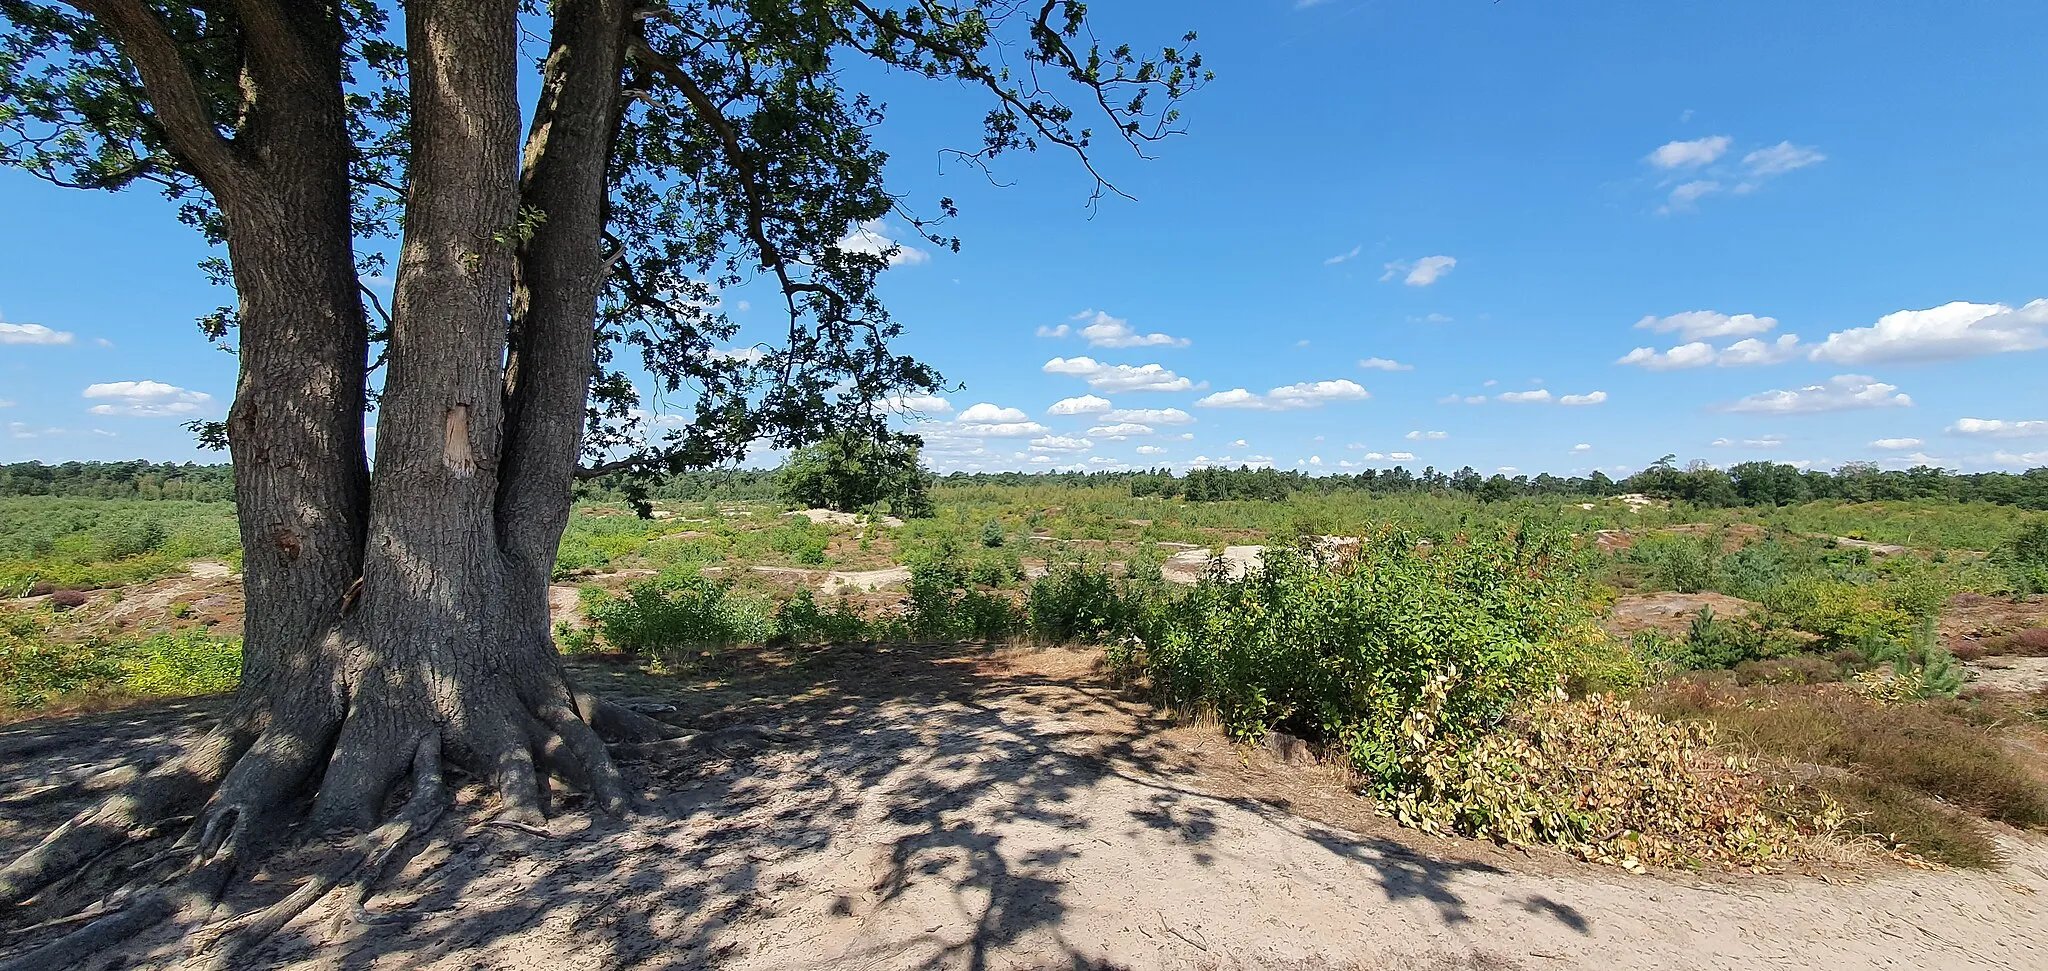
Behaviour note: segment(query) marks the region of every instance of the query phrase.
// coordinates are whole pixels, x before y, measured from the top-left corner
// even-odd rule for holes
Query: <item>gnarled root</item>
[[[374,887],[394,854],[410,840],[430,830],[443,812],[447,802],[441,772],[441,748],[438,734],[428,733],[416,744],[412,765],[412,791],[404,807],[386,823],[356,840],[335,860],[285,898],[223,929],[220,933],[193,948],[195,954],[211,951],[199,967],[212,971],[242,966],[253,950],[345,881],[349,881],[353,912],[361,913]]]

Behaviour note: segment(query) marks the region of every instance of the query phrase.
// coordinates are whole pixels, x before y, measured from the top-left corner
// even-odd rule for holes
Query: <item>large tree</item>
[[[128,908],[17,960],[22,966],[61,966],[180,908],[206,905],[302,813],[310,830],[365,832],[328,885],[428,823],[438,811],[443,760],[489,783],[509,817],[541,818],[550,775],[582,788],[607,812],[628,803],[605,741],[674,733],[574,689],[548,637],[545,590],[578,475],[708,465],[760,444],[792,447],[828,434],[884,434],[883,398],[937,388],[935,372],[890,350],[897,331],[875,294],[892,251],[850,231],[892,213],[932,241],[954,246],[882,183],[884,155],[869,142],[881,109],[841,80],[847,58],[969,86],[989,99],[974,165],[1011,150],[1056,146],[1075,153],[1102,192],[1081,110],[1136,147],[1173,133],[1176,101],[1203,79],[1198,58],[1171,47],[1150,56],[1096,43],[1077,0],[551,0],[409,0],[400,12],[375,0],[0,0],[0,160],[63,186],[107,190],[153,185],[178,202],[181,217],[226,249],[208,268],[236,297],[201,323],[239,356],[237,393],[224,425],[201,430],[232,451],[247,597],[242,688],[216,729],[184,757],[149,772],[0,870],[0,905],[12,904],[183,816],[183,854],[149,870]],[[718,309],[717,291],[759,276],[780,290],[787,332],[743,355],[720,349],[737,329]],[[695,421],[653,440],[623,359],[637,363],[665,394],[695,395]],[[386,817],[387,799],[409,786],[405,809]],[[364,278],[392,280],[389,307]],[[365,416],[374,410],[374,464],[366,452]],[[519,83],[538,74],[538,96],[522,102]],[[282,911],[242,926],[259,931],[290,915]]]

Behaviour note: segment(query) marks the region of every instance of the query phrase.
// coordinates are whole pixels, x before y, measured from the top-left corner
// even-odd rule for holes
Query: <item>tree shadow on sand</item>
[[[1306,863],[1367,876],[1345,894],[1382,892],[1391,904],[1422,903],[1448,926],[1470,919],[1453,883],[1462,874],[1499,872],[1487,864],[1433,859],[1389,840],[1338,830],[1253,798],[1221,798],[1182,786],[1201,772],[1184,753],[1146,742],[1171,722],[1096,683],[1001,663],[998,652],[976,647],[840,646],[809,651],[737,652],[690,677],[654,678],[622,666],[582,665],[578,676],[601,691],[676,705],[662,717],[699,729],[758,723],[793,733],[798,741],[762,752],[696,763],[628,762],[627,775],[646,795],[638,818],[599,818],[568,796],[546,834],[491,823],[478,812],[454,812],[371,905],[369,919],[334,923],[348,903],[332,898],[289,925],[260,954],[264,967],[311,963],[334,969],[501,966],[672,969],[712,967],[1105,968],[1104,897],[1130,948],[1172,949],[1191,962],[1223,957],[1198,923],[1173,924],[1146,900],[1151,873],[1133,872],[1130,855],[1099,852],[1125,843],[1159,865],[1195,873],[1189,893],[1213,895],[1225,920],[1233,888],[1203,885],[1202,874],[1243,850],[1248,827],[1286,826]],[[243,882],[228,902],[237,913],[274,899],[292,886],[289,859],[273,878]],[[1587,920],[1566,904],[1534,896],[1524,906],[1584,935]],[[1095,937],[1074,940],[1081,897],[1093,897]],[[186,950],[168,929],[154,960],[173,964]],[[0,954],[28,943],[0,936]]]

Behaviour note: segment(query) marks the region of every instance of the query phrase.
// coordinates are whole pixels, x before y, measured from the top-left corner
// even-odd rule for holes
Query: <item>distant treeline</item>
[[[168,499],[212,501],[233,498],[232,468],[228,464],[160,463],[136,460],[121,462],[70,462],[53,465],[31,462],[0,465],[0,496],[48,495],[70,497]]]
[[[1207,468],[1178,473],[1165,469],[1080,473],[1049,472],[955,473],[934,479],[937,486],[1089,486],[1126,488],[1135,496],[1179,497],[1189,501],[1282,500],[1295,493],[1328,494],[1344,492],[1465,494],[1486,502],[1526,497],[1595,498],[1630,493],[1712,507],[1780,505],[1823,499],[1854,501],[1937,499],[2048,509],[2048,467],[2020,473],[1956,473],[1929,467],[1887,471],[1867,463],[1850,463],[1832,471],[1804,470],[1782,463],[1747,462],[1722,470],[1698,463],[1682,469],[1668,458],[1619,481],[1597,471],[1586,477],[1483,475],[1468,466],[1450,473],[1429,467],[1414,473],[1402,467],[1329,475],[1251,468]],[[80,497],[219,500],[233,497],[230,466],[133,462],[44,464],[32,462],[0,466],[0,496],[51,495]],[[650,484],[647,498],[672,501],[779,498],[779,484],[775,470],[723,469],[670,474]],[[588,496],[605,497],[615,492],[603,479],[583,486]]]
[[[1703,506],[1781,505],[1821,499],[1867,501],[1929,498],[1993,503],[2048,510],[2048,467],[2021,473],[1956,473],[1929,467],[1887,471],[1867,463],[1851,463],[1833,471],[1805,470],[1782,463],[1748,462],[1723,470],[1700,464],[1679,468],[1668,458],[1618,482],[1599,471],[1587,476],[1481,474],[1469,466],[1450,473],[1429,466],[1416,473],[1399,466],[1350,474],[1317,475],[1266,468],[1204,468],[1178,474],[1168,470],[1073,473],[956,473],[940,479],[943,484],[1010,485],[1090,485],[1127,487],[1136,496],[1180,497],[1189,501],[1280,500],[1296,493],[1329,494],[1344,492],[1465,494],[1489,502],[1524,497],[1595,498],[1631,493]]]

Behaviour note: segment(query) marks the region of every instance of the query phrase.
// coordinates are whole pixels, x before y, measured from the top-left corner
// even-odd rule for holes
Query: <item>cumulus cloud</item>
[[[1708,179],[1686,181],[1674,187],[1670,192],[1665,203],[1657,210],[1659,214],[1669,214],[1679,212],[1689,212],[1696,209],[1698,200],[1723,189],[1723,185],[1719,181]]]
[[[1390,359],[1377,357],[1370,357],[1357,362],[1361,368],[1393,372],[1413,370],[1413,366]]]
[[[1452,271],[1458,262],[1455,258],[1444,255],[1436,255],[1413,260],[1398,260],[1385,264],[1381,282],[1400,277],[1405,285],[1417,287],[1430,286]]]
[[[1062,452],[1083,451],[1094,447],[1094,442],[1088,439],[1062,436],[1048,436],[1031,440],[1030,444],[1031,450],[1043,452]]]
[[[1398,461],[1411,461],[1415,459],[1415,454],[1403,451],[1396,451],[1387,454],[1387,458]],[[1368,458],[1373,457],[1368,454]]]
[[[1157,364],[1148,364],[1137,366],[1104,364],[1085,356],[1070,358],[1052,358],[1041,369],[1047,373],[1080,377],[1094,389],[1112,393],[1144,391],[1171,392],[1194,390],[1206,387],[1206,382],[1200,385]]]
[[[98,383],[88,386],[83,393],[83,397],[104,402],[88,408],[92,414],[140,417],[170,417],[195,415],[212,400],[210,394],[190,390],[161,382],[145,380]]]
[[[1720,438],[1713,441],[1711,446],[1724,448],[1735,447],[1750,448],[1754,449],[1782,447],[1788,440],[1782,435],[1773,434],[1751,439],[1738,440],[1726,438]]]
[[[1607,401],[1608,395],[1605,391],[1598,390],[1583,394],[1569,394],[1561,396],[1558,400],[1559,405],[1570,407],[1599,405]]]
[[[1123,348],[1140,347],[1186,347],[1191,343],[1188,339],[1157,333],[1142,334],[1135,331],[1126,320],[1114,317],[1104,312],[1086,309],[1070,319],[1077,321],[1087,321],[1076,331],[1093,347]],[[1058,333],[1049,336],[1063,336],[1067,325],[1061,325]],[[1040,328],[1041,335],[1046,335],[1045,328]]]
[[[1813,148],[1798,146],[1787,140],[1776,145],[1750,152],[1743,159],[1743,165],[1752,176],[1764,178],[1778,175],[1825,161],[1826,156]]]
[[[1363,400],[1370,397],[1369,392],[1357,383],[1343,379],[1307,382],[1273,388],[1261,396],[1240,388],[1208,395],[1194,403],[1200,407],[1276,411],[1314,408],[1330,402]]]
[[[1110,411],[1113,406],[1109,400],[1093,395],[1084,395],[1061,399],[1048,408],[1047,414],[1057,416],[1069,416],[1095,414]]]
[[[961,412],[956,421],[956,427],[964,434],[987,437],[1023,437],[1048,432],[1046,427],[1029,419],[1028,415],[1019,409],[999,406],[982,401]]]
[[[1067,324],[1060,324],[1056,326],[1049,326],[1041,325],[1036,330],[1036,336],[1043,338],[1063,338],[1071,334],[1071,327]]]
[[[1918,438],[1884,438],[1875,440],[1869,443],[1870,447],[1887,450],[1903,450],[1920,448],[1924,443]]]
[[[1537,389],[1529,391],[1504,392],[1496,396],[1497,400],[1508,403],[1550,403],[1554,397],[1548,389]]]
[[[2048,299],[2037,299],[2018,308],[1996,303],[1984,304],[1957,301],[1929,309],[1900,311],[1885,315],[1872,326],[1835,332],[1811,352],[1813,360],[1846,364],[1954,359],[2048,348]]]
[[[1979,437],[2009,438],[2048,437],[2048,420],[2012,420],[1984,419],[1965,417],[1958,420],[1946,429],[1951,434]]]
[[[44,325],[31,323],[11,323],[0,321],[0,344],[19,345],[44,345],[49,346],[69,344],[75,339],[73,333],[55,330]]]
[[[1732,144],[1732,136],[1716,135],[1688,141],[1673,141],[1661,146],[1649,154],[1647,160],[1656,167],[1669,170],[1673,169],[1694,168],[1714,162],[1724,155]]]
[[[1120,441],[1129,437],[1154,434],[1155,429],[1143,424],[1132,422],[1123,422],[1114,424],[1093,427],[1088,430],[1087,435],[1102,437],[1114,441]]]
[[[1592,447],[1589,443],[1580,443],[1573,445],[1569,452],[1573,454],[1582,454],[1591,451]]]
[[[755,346],[728,348],[714,348],[705,353],[710,360],[725,362],[739,362],[749,364],[757,364],[766,357],[766,352]]]
[[[1196,420],[1191,414],[1176,408],[1163,409],[1114,409],[1103,414],[1102,419],[1107,422],[1136,422],[1157,425],[1176,425],[1192,423]]]
[[[909,245],[899,243],[888,235],[890,229],[881,219],[862,221],[835,244],[843,252],[887,257],[888,266],[917,265],[929,262],[931,256],[926,252]]]
[[[1415,430],[1406,434],[1405,438],[1412,441],[1433,440],[1444,440],[1450,437],[1448,432],[1442,431],[1431,431]]]
[[[1912,399],[1896,387],[1863,375],[1846,374],[1834,376],[1824,383],[1788,390],[1771,390],[1749,396],[1723,406],[1721,410],[1743,413],[1783,414],[1817,413],[1845,410],[1912,406]]]
[[[1362,244],[1353,247],[1349,251],[1324,259],[1324,265],[1337,265],[1352,260],[1362,254]]]
[[[1137,454],[1149,456],[1155,456],[1165,454],[1168,450],[1163,447],[1151,445],[1141,445],[1134,450]]]

